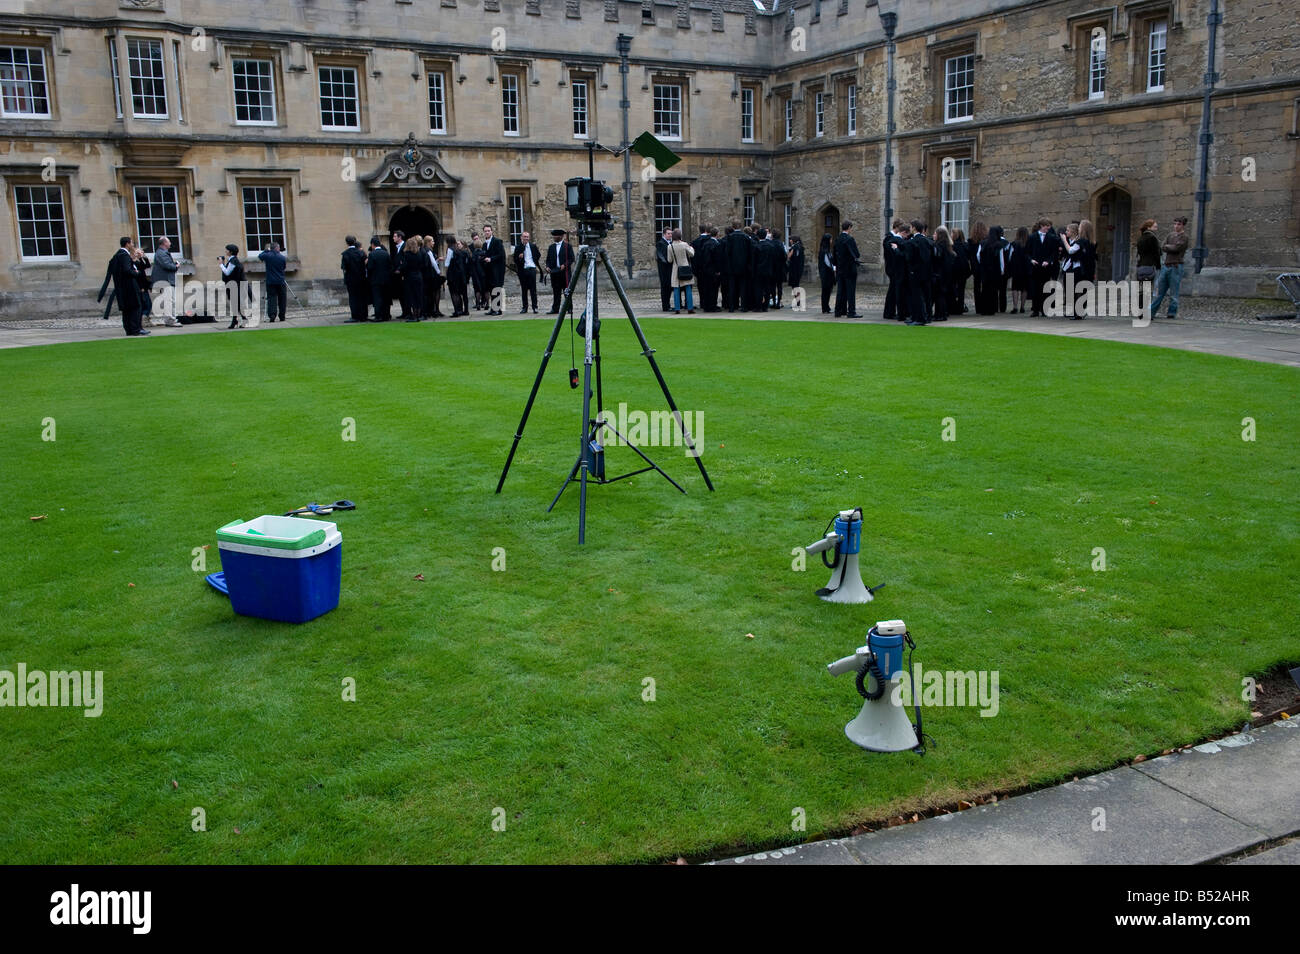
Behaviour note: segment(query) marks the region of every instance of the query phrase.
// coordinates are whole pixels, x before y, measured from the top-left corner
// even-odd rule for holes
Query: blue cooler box
[[[248,521],[235,521],[217,530],[219,552],[233,610],[240,615],[301,624],[338,607],[341,584],[341,534],[334,523],[309,519],[267,515]]]

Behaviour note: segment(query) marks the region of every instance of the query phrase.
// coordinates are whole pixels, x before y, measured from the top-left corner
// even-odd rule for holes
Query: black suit
[[[137,277],[138,272],[129,252],[124,248],[119,248],[110,261],[100,293],[101,300],[105,296],[110,279],[114,287],[114,295],[122,312],[123,329],[126,335],[133,336],[140,333],[142,313]]]
[[[694,250],[692,264],[699,288],[701,310],[705,312],[717,311],[717,295],[719,278],[717,264],[714,259],[715,246],[719,243],[706,233],[702,233],[690,244]]]
[[[859,251],[855,241],[850,233],[842,231],[834,243],[833,252],[833,260],[836,268],[837,288],[834,314],[838,316],[857,317],[855,298],[859,257]]]
[[[778,290],[783,282],[784,276],[785,253],[781,244],[774,239],[765,239],[759,242],[758,292],[760,310],[766,311],[770,302],[774,302],[779,297]]]
[[[366,260],[366,272],[369,283],[375,321],[389,320],[391,316],[391,287],[393,280],[392,259],[388,251],[381,246],[377,246],[371,249]]]
[[[532,268],[525,267],[525,246],[521,244],[516,246],[512,257],[516,273],[520,281],[522,300],[521,314],[528,310],[531,295],[532,309],[536,314],[537,308],[537,279],[538,271],[543,262],[539,247],[535,244],[530,242],[527,247],[531,252]]]
[[[723,259],[725,266],[724,304],[729,312],[734,312],[741,306],[753,253],[753,243],[742,231],[734,231],[727,235],[723,243]]]
[[[1032,310],[1034,315],[1042,315],[1045,296],[1045,284],[1057,277],[1063,246],[1060,238],[1053,230],[1049,229],[1044,237],[1037,230],[1030,235],[1026,248],[1029,259],[1040,264],[1033,266],[1031,277],[1031,290]]]
[[[355,245],[349,247],[342,253],[341,266],[349,301],[350,317],[355,321],[365,321],[370,297],[368,292],[365,254]]]
[[[504,289],[506,266],[506,254],[503,242],[499,237],[495,236],[489,241],[483,244],[483,265],[489,299],[489,314],[501,315],[500,309],[494,309],[492,305],[499,304],[500,300],[496,298],[497,289]]]
[[[891,231],[882,241],[884,271],[888,281],[888,287],[885,300],[883,317],[887,320],[894,320],[900,318],[906,307],[905,301],[901,300],[900,293],[905,276],[905,257],[900,250],[895,250],[890,243],[901,242],[901,238]]]
[[[929,324],[932,305],[931,299],[934,270],[934,246],[931,240],[920,231],[912,235],[905,245],[908,292],[908,303],[909,321],[918,324]]]
[[[562,297],[572,277],[572,272],[575,261],[574,251],[568,241],[556,241],[548,248],[545,263],[550,280],[553,298],[552,306],[549,313],[558,315],[562,302]]]
[[[670,310],[672,265],[669,256],[669,243],[664,240],[661,233],[656,242],[656,260],[658,271],[661,294],[662,309],[666,311]]]

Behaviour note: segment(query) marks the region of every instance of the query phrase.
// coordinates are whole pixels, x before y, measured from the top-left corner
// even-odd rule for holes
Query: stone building
[[[1059,222],[1088,217],[1100,226],[1102,278],[1126,276],[1137,223],[1188,214],[1195,234],[1210,0],[793,0],[635,0],[0,0],[0,316],[10,318],[88,308],[120,235],[139,236],[146,249],[167,234],[197,279],[216,278],[215,258],[229,241],[256,250],[276,239],[290,255],[290,282],[316,302],[338,294],[342,237],[405,232],[464,235],[489,223],[508,237],[567,225],[562,182],[586,171],[588,140],[616,148],[624,138],[618,34],[630,36],[627,131],[651,130],[684,159],[662,175],[633,155],[627,179],[631,216],[624,217],[624,160],[597,151],[595,172],[616,190],[616,219],[629,221],[635,272],[653,273],[653,237],[660,226],[758,220],[815,245],[822,232],[853,218],[865,262],[877,265],[884,218],[888,55],[880,12],[896,12],[896,120],[891,197],[898,214],[963,227],[977,219],[1013,227],[1047,215]],[[1278,270],[1297,270],[1300,115],[1300,49],[1294,41],[1294,7],[1284,0],[1243,0],[1221,5],[1204,223],[1205,268],[1191,288],[1245,294],[1268,291]],[[618,262],[628,254],[621,223],[607,243]]]

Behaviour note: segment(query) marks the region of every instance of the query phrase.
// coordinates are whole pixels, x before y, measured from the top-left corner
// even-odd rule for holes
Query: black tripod
[[[575,270],[567,289],[496,490],[501,492],[565,318],[572,312],[573,293],[584,278],[586,283],[586,314],[581,323],[585,340],[583,420],[578,458],[547,510],[551,511],[571,481],[580,484],[578,543],[585,543],[587,481],[606,485],[653,469],[682,493],[687,492],[612,425],[604,420],[600,370],[598,302],[596,293],[597,261],[602,264],[623,306],[624,310],[663,393],[673,417],[680,429],[688,452],[692,454],[709,490],[714,488],[683,418],[677,407],[615,271],[602,244],[603,229],[580,224],[579,236],[582,241]],[[610,429],[649,466],[611,478],[605,476],[603,456],[598,440],[602,428]],[[593,392],[593,365],[595,369],[596,417],[590,415]]]

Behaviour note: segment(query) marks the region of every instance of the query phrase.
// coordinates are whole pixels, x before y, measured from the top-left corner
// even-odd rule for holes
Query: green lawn
[[[649,451],[690,493],[683,497],[654,474],[591,490],[587,547],[576,546],[577,488],[544,513],[577,451],[581,393],[568,389],[565,331],[502,496],[492,494],[549,330],[548,322],[457,323],[167,336],[0,351],[3,520],[0,668],[103,670],[105,711],[95,720],[74,709],[0,708],[0,862],[642,862],[801,841],[897,811],[1072,776],[1242,723],[1241,678],[1300,656],[1295,587],[1299,534],[1296,370],[1142,346],[1002,332],[829,324],[655,319],[643,324],[680,407],[702,413],[712,495],[681,449]],[[208,571],[219,569],[215,530],[229,521],[346,496],[359,508],[337,516],[345,540],[341,607],[302,627],[239,617],[191,568],[192,547],[210,543]],[[1002,697],[994,719],[973,708],[928,709],[929,754],[867,754],[842,736],[859,703],[850,677],[830,678],[824,665],[858,646],[874,620],[906,619],[926,669],[998,670]],[[888,584],[870,607],[825,605],[812,594],[827,578],[816,558],[794,573],[791,548],[814,541],[835,509],[864,507],[863,577]],[[660,393],[626,322],[608,320],[605,339],[606,402],[659,410]],[[610,450],[610,470],[633,469],[630,451]],[[190,830],[195,806],[206,811],[207,832]],[[1242,441],[1242,418],[1255,418],[1258,439]],[[356,679],[357,702],[341,700],[344,678]],[[792,809],[806,811],[807,831],[791,831]],[[506,549],[506,571],[491,570],[495,547]],[[1092,570],[1095,547],[1106,549],[1107,571]],[[56,441],[41,440],[45,417],[55,418]],[[642,701],[644,678],[655,679],[656,701]],[[958,439],[940,440],[948,416]],[[340,439],[350,416],[357,440]]]

